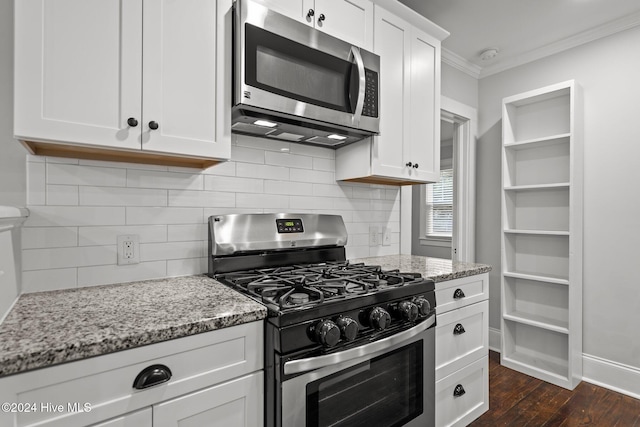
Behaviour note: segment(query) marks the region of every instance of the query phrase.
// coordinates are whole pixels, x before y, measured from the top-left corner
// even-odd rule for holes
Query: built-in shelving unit
[[[503,100],[502,195],[502,269],[501,286],[502,308],[502,344],[501,363],[506,366],[571,390],[581,381],[582,371],[582,142],[581,90],[573,80],[508,97]]]

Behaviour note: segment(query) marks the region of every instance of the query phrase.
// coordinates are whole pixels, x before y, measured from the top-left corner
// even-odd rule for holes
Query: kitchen
[[[401,253],[401,187],[335,182],[335,150],[239,136],[231,147],[231,160],[202,171],[163,166],[28,156],[13,138],[13,102],[7,94],[2,103],[1,205],[27,206],[31,211],[22,231],[23,260],[22,291],[26,293],[203,273],[207,271],[207,217],[221,213],[296,212],[309,211],[342,215],[348,232],[347,259],[352,259]],[[476,174],[476,262],[491,265],[489,309],[490,348],[500,350],[500,213],[501,110],[502,98],[574,78],[584,89],[584,145],[583,378],[638,397],[640,350],[632,332],[639,312],[633,286],[635,253],[632,243],[639,231],[635,221],[639,207],[634,192],[608,184],[601,186],[594,173],[604,164],[610,177],[635,179],[637,173],[633,163],[639,149],[626,123],[633,123],[633,95],[638,92],[633,73],[640,60],[631,46],[637,45],[640,33],[631,23],[627,29],[499,73],[476,78],[445,62],[442,66],[441,94],[479,110]],[[3,3],[2,87],[5,94],[13,93],[13,5]],[[115,235],[139,234],[140,264],[117,266]],[[391,230],[389,245],[370,245],[370,227],[386,227]],[[613,206],[617,206],[615,221],[609,218]]]

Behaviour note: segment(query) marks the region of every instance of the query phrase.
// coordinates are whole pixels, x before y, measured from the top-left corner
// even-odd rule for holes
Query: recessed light
[[[265,120],[256,120],[254,123],[255,125],[267,127],[273,127],[277,126],[277,123],[272,122]]]
[[[344,136],[339,135],[335,134],[331,134],[330,136],[329,134],[327,138],[337,140],[343,140],[347,138]]]

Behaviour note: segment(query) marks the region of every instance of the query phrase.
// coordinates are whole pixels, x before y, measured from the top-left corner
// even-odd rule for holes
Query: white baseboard
[[[591,355],[583,354],[583,380],[590,383],[621,393],[640,400],[640,369]]]
[[[495,351],[499,353],[501,352],[501,330],[499,329],[489,327],[489,349],[493,351]]]
[[[640,368],[630,366],[595,356],[583,353],[583,380],[592,384],[633,397],[640,400]],[[494,351],[501,352],[501,329],[489,328],[489,348]]]

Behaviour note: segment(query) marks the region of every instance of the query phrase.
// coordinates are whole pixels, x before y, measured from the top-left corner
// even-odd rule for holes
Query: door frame
[[[454,226],[456,230],[452,239],[452,259],[467,262],[475,262],[475,181],[477,130],[477,109],[441,95],[441,118],[453,122],[456,126],[454,147],[454,167],[456,171],[456,182],[454,220]],[[413,186],[403,186],[401,189],[400,254],[411,254],[412,248],[412,239],[420,239],[415,233],[420,233],[419,229],[412,230],[412,215],[420,215],[421,206],[416,206],[416,212],[414,213],[412,203]]]

